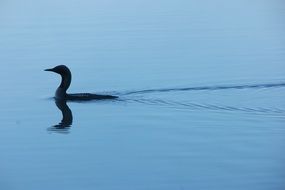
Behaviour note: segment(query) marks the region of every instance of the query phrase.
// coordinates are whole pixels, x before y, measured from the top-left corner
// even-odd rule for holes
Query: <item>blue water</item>
[[[0,2],[0,171],[0,190],[43,190],[58,189],[81,190],[145,189],[154,190],[194,189],[199,190],[285,190],[285,130],[284,126],[285,116],[285,22],[285,3],[279,0],[199,1],[188,0],[172,1],[165,0],[149,1],[114,0],[104,1],[91,0],[81,1],[65,1],[5,0]],[[117,101],[69,102],[59,109],[52,98],[60,79],[58,75],[42,71],[60,64],[68,65],[72,72],[73,80],[69,92],[94,92],[120,95]]]

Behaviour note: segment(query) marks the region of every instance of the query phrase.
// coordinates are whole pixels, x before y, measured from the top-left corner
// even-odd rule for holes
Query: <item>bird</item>
[[[106,95],[87,93],[79,93],[71,94],[67,93],[67,91],[71,83],[72,75],[70,70],[67,66],[63,65],[59,65],[52,68],[43,70],[46,71],[48,71],[56,73],[60,75],[61,75],[61,82],[57,89],[55,93],[55,98],[56,100],[75,101],[80,101],[99,100],[116,99],[119,97],[117,96],[110,95]]]

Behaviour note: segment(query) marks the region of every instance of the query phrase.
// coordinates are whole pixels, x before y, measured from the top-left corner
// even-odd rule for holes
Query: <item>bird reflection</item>
[[[52,126],[47,129],[49,131],[61,133],[69,133],[69,130],[72,124],[73,120],[72,112],[68,106],[66,102],[66,100],[57,100],[56,98],[55,103],[57,107],[62,113],[62,118],[61,122],[56,125]]]

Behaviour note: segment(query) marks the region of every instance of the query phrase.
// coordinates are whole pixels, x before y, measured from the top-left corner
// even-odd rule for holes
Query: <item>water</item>
[[[0,2],[0,89],[1,93],[0,106],[0,190],[68,189],[72,190],[111,189],[172,189],[263,190],[284,190],[285,136],[284,122],[285,106],[284,98],[285,92],[285,50],[284,21],[285,13],[284,2],[278,0],[228,1],[192,1],[188,0],[174,1],[161,0],[155,1],[63,1],[5,0]],[[63,110],[58,109],[52,97],[60,79],[56,74],[48,73],[42,70],[64,63],[69,66],[73,74],[73,81],[69,92],[95,92],[117,94],[121,98],[116,101],[70,102],[58,105]],[[62,110],[65,115],[62,123]]]

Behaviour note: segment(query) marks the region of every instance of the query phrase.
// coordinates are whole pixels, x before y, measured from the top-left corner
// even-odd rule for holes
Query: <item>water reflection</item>
[[[69,130],[71,126],[73,121],[73,117],[72,112],[68,106],[66,102],[66,100],[55,100],[55,103],[57,107],[61,112],[62,114],[62,118],[61,122],[56,125],[53,125],[46,130],[60,133],[69,133]]]

